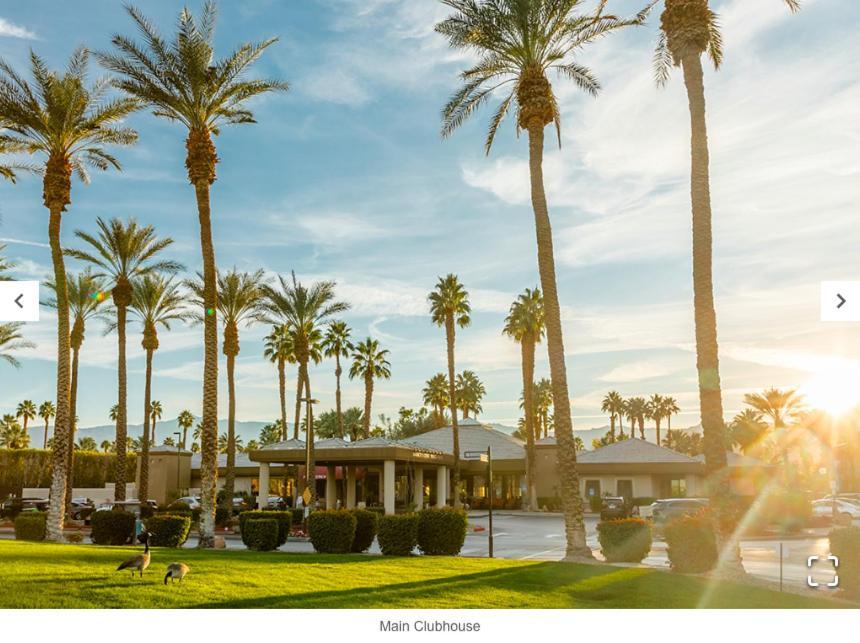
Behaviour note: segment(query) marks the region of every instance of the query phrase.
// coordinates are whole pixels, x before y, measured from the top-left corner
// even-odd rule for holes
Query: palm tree
[[[457,399],[460,410],[462,410],[464,419],[468,419],[471,412],[475,417],[482,412],[481,402],[486,392],[484,385],[473,371],[469,370],[465,370],[456,378]]]
[[[345,312],[349,309],[349,304],[335,300],[335,281],[317,282],[308,287],[298,282],[294,272],[290,282],[279,274],[277,286],[264,286],[266,302],[265,306],[273,323],[278,321],[286,325],[292,338],[294,355],[299,367],[299,378],[303,385],[305,400],[311,400],[311,388],[307,364],[312,360],[318,363],[321,359],[322,327],[332,316]],[[306,477],[304,484],[311,489],[311,493],[315,498],[315,486],[312,482],[315,468],[312,422],[308,422],[309,429],[306,438]]]
[[[541,378],[536,385],[535,398],[536,412],[540,420],[540,426],[544,438],[548,437],[550,426],[550,415],[549,411],[553,408],[553,391],[552,382],[546,378]],[[542,433],[539,430],[538,434]]]
[[[183,295],[173,279],[146,271],[142,277],[136,278],[131,282],[132,291],[128,303],[128,309],[142,326],[142,339],[141,344],[146,356],[144,395],[143,432],[141,444],[140,486],[138,492],[139,498],[148,498],[149,455],[150,445],[157,444],[155,438],[155,425],[156,417],[160,419],[162,411],[160,403],[151,402],[153,365],[154,354],[159,348],[158,327],[170,331],[170,324],[187,320],[190,316],[185,308]],[[119,320],[120,306],[117,306],[117,316],[108,326],[109,331],[115,328],[124,336],[123,326]],[[124,442],[125,432],[123,430],[123,440],[117,439],[119,459],[125,451],[120,444]],[[124,390],[120,395],[120,413],[124,399]],[[120,247],[130,248],[133,244],[129,244]],[[124,361],[124,347],[121,357]]]
[[[638,417],[637,412],[638,412],[633,402],[633,398],[624,399],[623,408],[623,416],[629,420],[630,430],[630,436],[631,438],[635,437],[635,431]]]
[[[75,274],[67,274],[67,297],[72,323],[70,337],[71,361],[71,374],[69,403],[70,417],[67,439],[66,496],[65,507],[70,507],[73,487],[74,450],[77,414],[77,403],[79,356],[85,337],[86,324],[88,320],[100,314],[105,297],[103,281],[92,274],[91,267],[87,268]],[[46,305],[57,308],[56,295],[47,300]],[[48,288],[56,294],[56,289],[52,280],[47,283]]]
[[[477,64],[461,73],[463,85],[443,109],[442,136],[448,136],[499,89],[513,85],[493,116],[484,148],[489,153],[499,126],[515,102],[517,106],[517,131],[527,130],[529,140],[531,193],[535,222],[539,270],[546,314],[547,338],[555,413],[556,434],[567,540],[567,557],[592,559],[591,549],[586,544],[572,425],[550,221],[543,181],[542,167],[545,127],[554,122],[560,143],[560,112],[547,72],[553,69],[593,96],[600,85],[590,70],[573,59],[574,53],[615,29],[644,22],[646,10],[629,21],[602,13],[607,0],[601,0],[590,14],[577,13],[583,3],[579,0],[442,0],[456,13],[436,25],[436,31],[446,37],[453,48],[477,55]]]
[[[285,324],[274,325],[272,332],[264,340],[264,356],[277,366],[279,381],[279,393],[281,417],[281,440],[287,440],[286,401],[286,384],[285,363],[295,363],[295,353],[292,335]],[[298,439],[299,423],[299,418],[301,410],[301,391],[302,383],[301,378],[297,376],[297,387],[294,432],[294,439]]]
[[[784,476],[788,476],[788,441],[787,431],[803,413],[805,406],[803,396],[794,389],[783,390],[775,388],[769,388],[760,393],[744,395],[744,403],[762,415],[770,420],[772,430],[782,453]]]
[[[28,429],[29,421],[38,418],[38,410],[35,404],[32,400],[25,400],[18,404],[16,411],[16,416],[22,420],[23,431],[28,434]]]
[[[117,125],[140,106],[132,98],[106,99],[109,84],[101,79],[88,85],[87,72],[89,55],[87,49],[78,48],[62,73],[50,71],[43,59],[31,52],[30,59],[33,85],[17,74],[7,62],[0,60],[0,121],[9,133],[3,139],[45,159],[39,168],[43,177],[43,202],[49,212],[48,236],[53,266],[53,280],[57,286],[57,381],[55,431],[55,443],[52,450],[51,499],[47,520],[47,541],[62,541],[67,456],[67,439],[70,429],[70,339],[69,308],[63,252],[60,241],[61,217],[71,202],[71,178],[73,171],[83,183],[88,181],[87,165],[99,170],[120,169],[117,159],[105,150],[106,145],[131,145],[138,139],[135,130]]]
[[[365,341],[356,344],[352,353],[352,363],[349,374],[350,379],[363,378],[365,386],[364,418],[363,427],[364,438],[370,438],[370,423],[372,399],[374,384],[374,380],[380,378],[389,379],[391,374],[390,369],[390,364],[387,359],[389,351],[380,349],[378,341],[368,337]]]
[[[439,277],[435,290],[428,295],[432,322],[445,329],[448,373],[448,400],[451,413],[454,460],[453,483],[454,506],[460,508],[460,464],[459,431],[457,416],[458,407],[455,377],[455,325],[464,328],[471,323],[470,314],[471,310],[468,294],[456,275],[450,274],[445,277]]]
[[[204,288],[204,334],[203,423],[201,475],[202,525],[199,546],[211,548],[214,544],[217,467],[217,369],[218,355],[216,262],[211,227],[210,187],[216,178],[217,153],[212,139],[224,126],[256,122],[247,104],[248,99],[273,91],[287,90],[286,83],[259,78],[245,79],[244,75],[267,48],[278,39],[272,38],[259,43],[243,43],[226,58],[216,61],[214,54],[215,3],[207,0],[198,21],[186,8],[181,11],[175,40],[169,44],[159,34],[153,24],[134,7],[126,7],[144,42],[140,45],[127,37],[115,34],[112,41],[117,53],[102,53],[97,56],[104,66],[119,75],[116,86],[152,107],[154,115],[184,125],[188,132],[186,140],[186,165],[188,177],[195,191],[200,229]]]
[[[667,430],[671,429],[671,420],[672,416],[678,414],[681,410],[676,399],[670,396],[665,396],[663,399],[663,417],[665,417],[667,421]]]
[[[187,430],[192,427],[194,423],[194,417],[190,410],[182,410],[177,417],[177,424],[182,432],[182,437],[181,448],[185,450],[187,442]]]
[[[633,430],[638,422],[641,440],[645,440],[644,419],[647,412],[647,401],[642,397],[634,397],[629,400],[628,409],[628,418],[632,413],[631,430],[631,437],[633,437]]]
[[[742,411],[734,416],[729,426],[732,443],[738,445],[743,452],[747,453],[760,443],[761,440],[767,432],[768,426],[764,420],[762,414],[754,408],[750,408]]]
[[[235,457],[237,446],[235,431],[236,403],[235,374],[235,362],[240,352],[239,333],[239,326],[243,324],[249,326],[256,322],[265,321],[261,307],[263,296],[264,273],[261,269],[253,273],[240,272],[235,268],[227,273],[218,273],[217,278],[218,311],[222,318],[224,327],[222,351],[227,360],[228,404],[228,424],[226,452],[227,457],[225,483],[224,505],[230,509],[235,487]],[[198,281],[190,283],[198,304],[202,308],[204,297],[204,286],[202,276],[198,275]]]
[[[9,140],[0,135],[0,155],[19,153],[25,151],[26,147]],[[27,169],[18,164],[8,165],[0,161],[0,177],[9,181],[14,184],[17,181],[16,170],[21,169]],[[0,280],[5,280],[2,273],[12,266],[9,264],[5,264],[0,256]],[[4,250],[5,246],[0,243],[0,253]]]
[[[118,384],[118,417],[116,423],[116,436],[117,460],[115,473],[116,481],[116,500],[125,500],[127,475],[126,466],[127,409],[126,321],[128,309],[132,305],[134,294],[133,280],[160,272],[172,273],[182,269],[182,265],[174,261],[157,259],[158,255],[174,242],[170,237],[158,238],[152,225],[140,226],[133,217],[126,223],[116,217],[107,221],[97,217],[98,234],[95,236],[80,230],[75,230],[75,235],[89,246],[87,250],[69,249],[65,251],[67,255],[86,262],[101,271],[95,274],[110,283],[112,301],[115,307],[115,323],[109,325],[117,330],[118,346],[117,380]]]
[[[244,443],[242,437],[234,435],[233,439],[231,440],[228,433],[222,433],[219,437],[219,453],[229,455],[229,450],[234,448],[234,460],[235,458],[235,452],[242,452]],[[229,495],[225,492],[225,496],[230,499],[234,496]]]
[[[23,429],[15,416],[10,414],[5,414],[0,422],[0,446],[10,449],[23,449],[28,448],[30,440],[28,434]]]
[[[624,401],[621,395],[616,391],[611,391],[602,399],[601,410],[610,414],[610,429],[611,441],[615,443],[616,434],[615,427],[616,423],[616,419],[621,417],[623,412],[623,405]]]
[[[119,404],[114,404],[109,411],[109,419],[114,422],[116,422],[119,416]]]
[[[110,440],[105,439],[101,442],[100,447],[102,451],[106,454],[110,452],[114,445]]]
[[[336,409],[338,433],[340,438],[344,439],[344,429],[341,396],[341,379],[342,371],[340,357],[348,357],[354,349],[350,339],[351,328],[343,321],[331,321],[327,326],[322,345],[325,357],[334,357],[336,366],[335,370],[336,382]]]
[[[526,447],[526,472],[528,495],[528,506],[530,511],[538,511],[536,480],[535,426],[534,381],[535,347],[542,339],[545,331],[543,302],[540,289],[527,289],[514,301],[506,318],[503,333],[510,337],[520,345],[523,386],[523,406],[525,415],[524,428]]]
[[[6,244],[0,244],[0,281],[9,281],[13,278],[8,273],[17,265],[3,256],[6,248]],[[2,148],[2,138],[0,138],[0,148]],[[0,166],[0,172],[2,172],[2,166]]]
[[[665,404],[663,396],[653,393],[647,401],[645,407],[645,417],[654,421],[656,429],[656,444],[660,445],[661,439],[661,435],[660,431],[662,418],[666,417],[665,412]]]
[[[78,449],[82,451],[93,452],[97,451],[98,449],[97,445],[94,438],[87,436],[80,438],[78,442]]]
[[[50,420],[56,415],[56,409],[52,401],[45,401],[39,406],[38,415],[45,423],[45,427],[43,445],[43,449],[48,449],[48,437]]]
[[[422,392],[424,404],[433,408],[437,428],[443,426],[445,422],[444,408],[449,405],[449,397],[447,377],[444,373],[437,373],[428,380]]]

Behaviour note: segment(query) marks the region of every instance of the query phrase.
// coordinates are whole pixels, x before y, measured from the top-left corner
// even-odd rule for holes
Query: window
[[[632,500],[633,496],[633,480],[617,480],[617,489],[616,491],[618,496],[625,498],[625,500]]]
[[[670,482],[670,493],[671,497],[686,497],[686,479],[682,478],[680,479],[672,479]]]
[[[585,491],[586,497],[598,497],[601,495],[600,484],[600,480],[587,480],[585,484]]]

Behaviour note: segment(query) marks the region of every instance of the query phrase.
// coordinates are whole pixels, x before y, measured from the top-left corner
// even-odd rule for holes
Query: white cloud
[[[25,27],[18,25],[0,17],[0,36],[10,37],[24,39],[36,39],[37,37],[35,33]]]

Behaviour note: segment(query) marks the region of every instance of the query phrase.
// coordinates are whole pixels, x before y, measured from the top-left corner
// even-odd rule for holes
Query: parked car
[[[181,502],[187,504],[191,510],[195,510],[201,508],[200,497],[198,496],[186,496],[186,497],[177,498],[176,502]]]
[[[95,510],[94,502],[88,498],[73,498],[71,502],[69,517],[73,520],[82,520],[86,522]]]
[[[623,519],[630,516],[630,508],[623,497],[617,497],[607,496],[602,499],[602,504],[600,512],[600,517],[601,521]]]
[[[656,501],[650,505],[651,513],[651,518],[655,526],[663,527],[669,522],[677,518],[687,515],[693,515],[708,507],[708,500],[701,498],[673,498],[671,499],[661,499]]]
[[[119,501],[114,501],[100,504],[95,510],[96,512],[105,511],[110,511],[115,509],[129,512],[139,516],[141,505],[145,504],[150,506],[154,509],[158,507],[154,500],[150,500],[143,502],[137,499],[129,499],[131,500]]]
[[[825,519],[834,519],[834,501],[835,503],[835,522],[838,524],[848,526],[855,520],[860,519],[860,502],[856,502],[843,498],[831,498],[817,500],[812,503],[812,514],[814,518]]]
[[[48,511],[49,499],[45,498],[37,498],[29,497],[27,498],[8,498],[3,504],[3,514],[18,513],[22,511]]]

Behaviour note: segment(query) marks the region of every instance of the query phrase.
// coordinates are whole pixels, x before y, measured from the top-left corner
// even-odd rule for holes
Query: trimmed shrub
[[[19,513],[14,520],[15,537],[19,540],[36,541],[40,541],[44,540],[46,533],[46,514],[42,512],[33,512],[29,511]]]
[[[350,512],[356,517],[356,523],[355,536],[352,543],[351,551],[358,553],[366,551],[372,544],[377,533],[379,518],[377,513],[365,510],[356,509]]]
[[[637,518],[624,519],[601,522],[597,525],[598,538],[604,556],[608,562],[641,562],[651,550],[652,542],[651,526],[647,521]]]
[[[445,508],[427,508],[419,512],[418,517],[417,543],[420,551],[426,555],[458,555],[465,541],[467,526],[467,516],[464,510]]]
[[[155,515],[155,511],[151,505],[147,504],[141,504],[139,513],[141,519],[147,519]]]
[[[271,519],[276,521],[278,525],[278,546],[284,545],[287,541],[292,523],[292,517],[291,512],[287,511],[263,510],[253,510],[240,513],[239,518],[239,527],[244,539],[245,527],[245,523],[250,520],[267,519]]]
[[[256,551],[270,551],[275,550],[278,546],[278,536],[279,528],[278,521],[272,518],[254,518],[246,521],[244,529],[242,531],[242,540],[249,549]]]
[[[91,538],[94,544],[117,545],[124,545],[131,541],[134,535],[135,523],[135,516],[131,513],[119,510],[97,511],[91,515]]]
[[[185,543],[189,534],[191,523],[190,517],[182,515],[161,514],[148,518],[145,522],[146,530],[151,533],[150,542],[151,546],[174,547],[180,547]]]
[[[839,558],[840,567],[839,568],[840,586],[847,597],[854,600],[860,600],[860,527],[847,527],[835,529],[829,533],[830,544],[830,552]]]
[[[292,519],[292,525],[301,525],[304,521],[304,509],[299,509],[294,508],[287,510],[291,513]]]
[[[560,497],[552,496],[554,497],[538,497],[538,506],[542,508],[546,508],[547,511],[554,512],[561,511],[562,505]]]
[[[310,541],[317,552],[324,553],[344,553],[349,552],[355,538],[357,519],[351,511],[344,510],[313,511],[308,518],[308,528]]]
[[[13,521],[21,512],[23,508],[23,502],[19,499],[15,499],[6,503],[6,505],[0,512],[0,517],[9,519]]]
[[[683,516],[668,523],[665,529],[665,539],[668,546],[668,557],[673,570],[682,573],[699,573],[708,571],[716,565],[718,558],[718,553],[714,523],[704,511],[696,515]]]
[[[231,507],[221,506],[223,505],[217,505],[215,513],[215,523],[217,527],[222,527],[228,524],[233,515]]]
[[[379,519],[377,539],[383,555],[400,556],[410,556],[417,544],[418,526],[419,519],[417,514],[411,513],[410,514],[388,515],[382,515]]]

